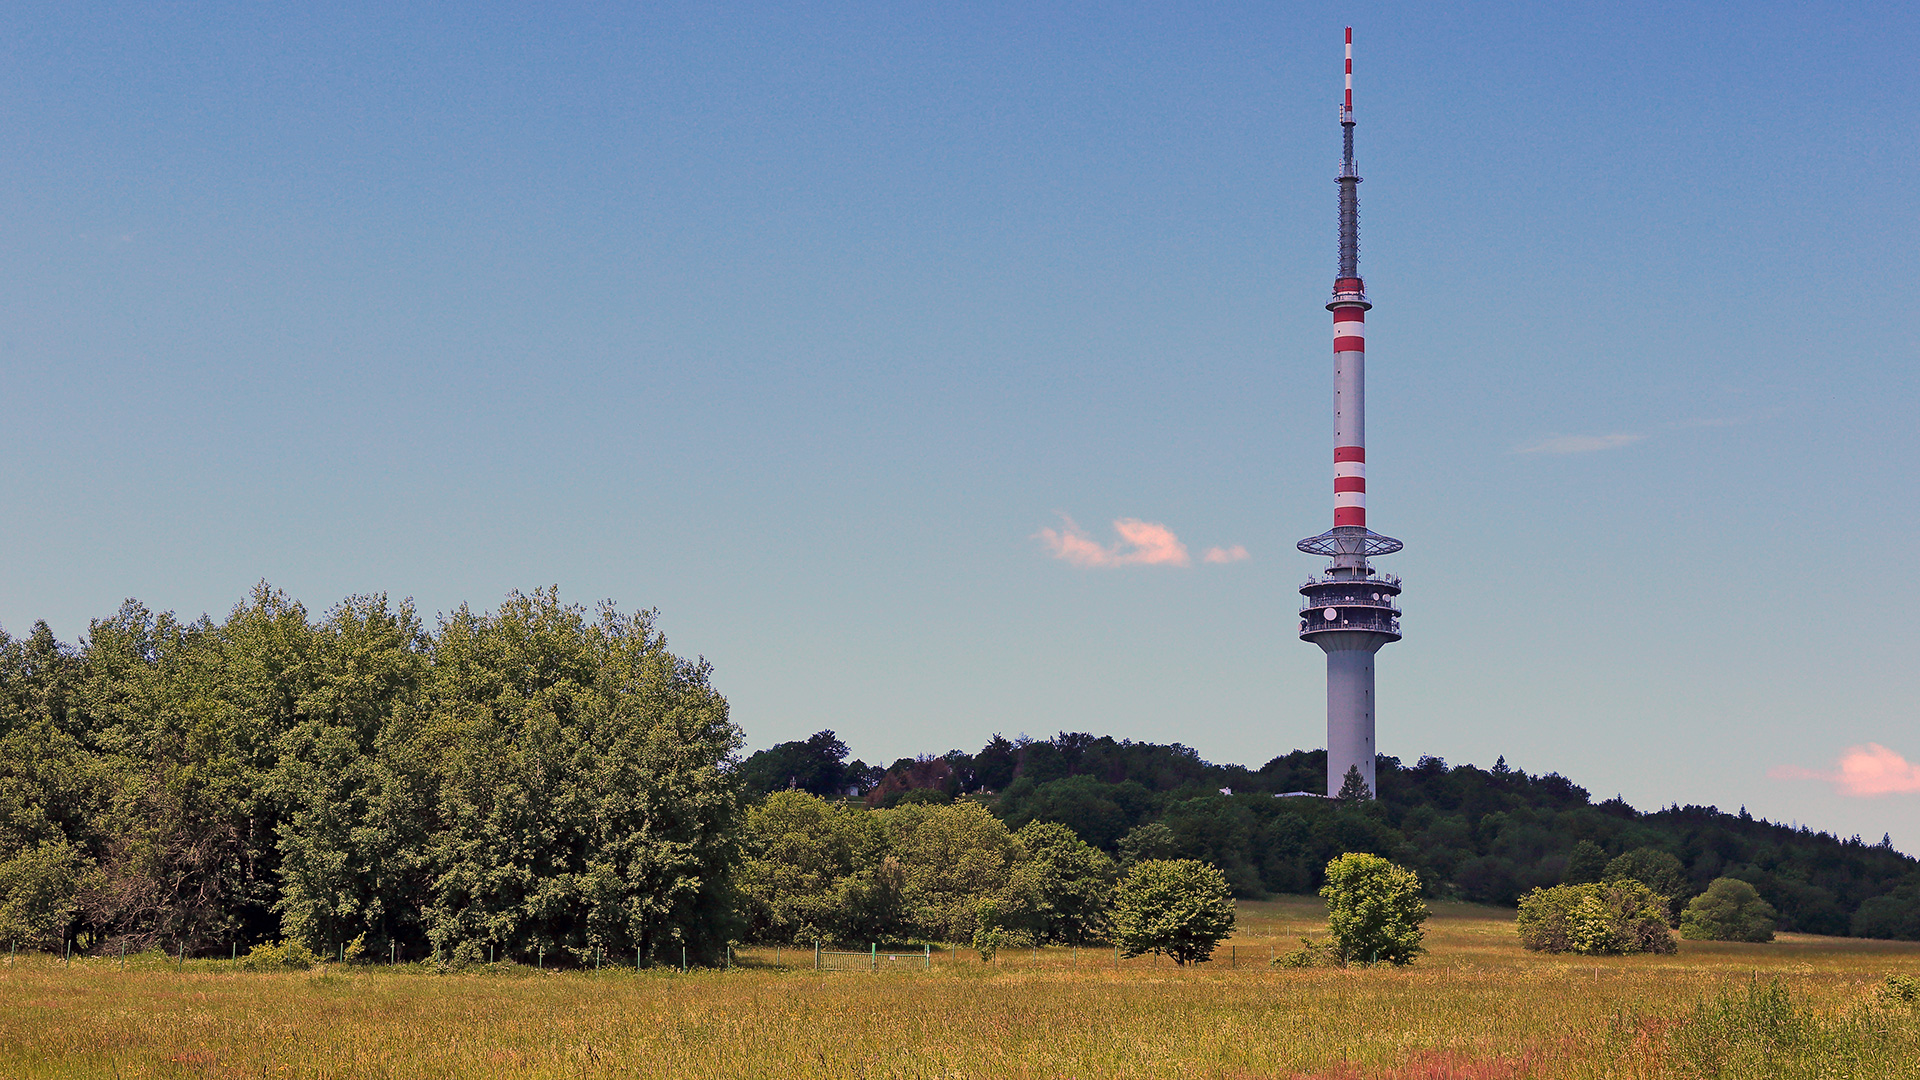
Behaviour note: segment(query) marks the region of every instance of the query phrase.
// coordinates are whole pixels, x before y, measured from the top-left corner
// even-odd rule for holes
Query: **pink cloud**
[[[1211,547],[1203,555],[1203,561],[1212,564],[1223,564],[1243,561],[1249,558],[1247,550],[1241,545],[1235,544],[1229,548]]]
[[[1161,524],[1145,522],[1135,519],[1119,519],[1114,522],[1114,527],[1126,544],[1135,549],[1120,556],[1124,562],[1148,565],[1164,565],[1187,566],[1190,562],[1187,550],[1174,533]]]
[[[1873,797],[1892,794],[1920,793],[1920,766],[1906,761],[1900,754],[1877,743],[1850,748],[1841,756],[1834,770],[1811,770],[1796,766],[1783,766],[1770,770],[1769,776],[1776,779],[1817,780],[1833,783],[1842,794],[1857,797]]]
[[[1036,534],[1055,557],[1081,567],[1114,567],[1130,565],[1158,565],[1189,566],[1190,558],[1186,548],[1172,531],[1163,525],[1129,518],[1118,519],[1113,524],[1121,539],[1119,543],[1104,546],[1096,542],[1069,517],[1062,515],[1062,529],[1043,528]]]

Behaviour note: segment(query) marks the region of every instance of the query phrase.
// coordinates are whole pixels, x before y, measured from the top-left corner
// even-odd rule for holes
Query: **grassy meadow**
[[[171,962],[154,953],[120,961],[21,955],[0,969],[0,1077],[396,1077],[887,1077],[983,1080],[1002,1077],[1447,1078],[1733,1076],[1920,1076],[1920,1010],[1879,1000],[1875,990],[1889,973],[1920,976],[1920,945],[1787,935],[1768,946],[1683,942],[1678,956],[1615,958],[1541,957],[1519,949],[1508,910],[1439,904],[1429,925],[1429,955],[1410,968],[1277,970],[1265,961],[1323,928],[1318,900],[1295,898],[1240,904],[1240,930],[1211,963],[1183,970],[1151,957],[1115,963],[1111,950],[1006,951],[989,964],[970,951],[936,952],[931,970],[812,971],[812,952],[745,949],[734,971],[547,971],[503,966],[440,975],[420,966],[328,966],[306,972],[246,973],[223,961]]]

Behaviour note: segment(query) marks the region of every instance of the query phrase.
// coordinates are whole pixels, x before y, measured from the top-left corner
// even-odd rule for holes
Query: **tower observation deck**
[[[1354,769],[1371,797],[1376,791],[1375,754],[1374,653],[1400,638],[1399,578],[1375,572],[1370,559],[1402,550],[1401,541],[1370,531],[1366,514],[1365,386],[1365,312],[1371,309],[1358,268],[1358,214],[1352,90],[1352,29],[1346,31],[1345,94],[1340,111],[1344,151],[1339,176],[1339,263],[1332,297],[1326,305],[1334,321],[1334,510],[1332,530],[1297,542],[1301,551],[1331,559],[1326,569],[1302,585],[1300,637],[1324,649],[1327,659],[1328,746],[1327,794],[1338,794]]]

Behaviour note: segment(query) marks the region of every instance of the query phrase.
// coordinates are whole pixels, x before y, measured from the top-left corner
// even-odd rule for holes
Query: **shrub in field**
[[[1822,1080],[1832,1077],[1908,1077],[1914,1075],[1915,1043],[1912,1026],[1876,1016],[1870,1008],[1821,1009],[1793,997],[1778,979],[1756,980],[1700,1004],[1667,1033],[1668,1048],[1681,1075],[1712,1078],[1765,1077],[1771,1080]]]
[[[1428,910],[1421,898],[1418,875],[1381,857],[1362,853],[1346,853],[1327,863],[1325,884],[1319,892],[1326,903],[1333,949],[1343,963],[1385,961],[1399,966],[1409,963],[1421,953]]]
[[[1533,951],[1595,955],[1619,955],[1641,953],[1671,953],[1677,950],[1666,915],[1666,899],[1635,880],[1627,879],[1606,882],[1535,889],[1520,899],[1517,927],[1523,947]]]
[[[1745,942],[1766,942],[1773,941],[1776,913],[1748,882],[1730,878],[1720,878],[1713,881],[1706,891],[1692,900],[1682,915],[1680,933],[1686,939]]]
[[[1896,973],[1886,976],[1878,991],[1878,996],[1882,1003],[1892,1005],[1909,1005],[1920,1004],[1920,978]]]
[[[1330,946],[1302,938],[1300,948],[1288,952],[1274,958],[1271,962],[1273,966],[1299,969],[1338,965],[1340,961],[1337,952]]]
[[[1199,860],[1146,860],[1135,865],[1120,882],[1114,893],[1113,928],[1124,957],[1164,953],[1182,965],[1207,961],[1216,944],[1232,931],[1236,911],[1225,876],[1219,869]]]
[[[247,971],[307,970],[321,962],[321,958],[297,940],[278,943],[266,943],[252,947],[246,955],[239,960],[240,967]]]
[[[998,901],[991,898],[981,898],[976,905],[976,927],[971,942],[983,961],[992,961],[1001,948],[1030,948],[1036,941],[1030,933],[1005,926],[1006,918]]]

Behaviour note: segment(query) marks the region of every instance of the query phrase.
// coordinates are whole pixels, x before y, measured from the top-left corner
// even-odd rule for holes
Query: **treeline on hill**
[[[184,622],[130,602],[73,648],[58,643],[43,622],[19,641],[0,633],[0,937],[53,948],[157,947],[216,954],[285,936],[326,954],[361,952],[374,956],[580,960],[597,952],[662,961],[719,956],[734,926],[730,873],[739,860],[741,802],[731,764],[740,739],[705,665],[672,657],[650,616],[562,605],[552,590],[513,596],[492,614],[460,609],[426,632],[409,604],[355,596],[319,618],[264,585],[221,622]]]
[[[1499,762],[1489,770],[1424,757],[1411,768],[1386,755],[1377,759],[1378,802],[1277,795],[1325,792],[1325,751],[1295,751],[1255,769],[1207,763],[1189,748],[1067,733],[1048,740],[994,738],[978,752],[899,760],[886,770],[846,761],[848,748],[830,732],[756,752],[739,769],[750,795],[791,788],[875,809],[922,803],[980,802],[1016,832],[1034,821],[1064,824],[1097,850],[1119,858],[1197,858],[1221,867],[1240,896],[1311,892],[1320,886],[1327,861],[1347,851],[1378,854],[1417,871],[1430,895],[1510,906],[1532,887],[1599,880],[1612,862],[1663,851],[1679,864],[1670,888],[1676,910],[1719,876],[1749,881],[1780,914],[1782,930],[1920,940],[1920,864],[1883,842],[1873,845],[1705,807],[1687,806],[1642,813],[1616,798],[1594,803],[1585,790],[1557,774],[1532,775]]]
[[[1920,863],[1891,849],[1694,806],[1641,814],[1617,799],[1598,803],[1561,776],[1380,758],[1378,802],[1299,796],[1323,791],[1324,753],[1295,751],[1256,769],[1205,763],[1189,748],[1069,734],[869,767],[830,732],[737,758],[741,738],[704,664],[673,657],[651,617],[562,604],[553,590],[513,595],[492,613],[461,608],[426,628],[409,604],[356,596],[317,616],[263,584],[223,620],[182,621],[130,602],[68,647],[42,623],[18,640],[0,632],[0,941],[91,950],[156,947],[207,955],[271,941],[297,941],[322,954],[585,963],[598,956],[654,962],[716,959],[730,940],[894,940],[1085,942],[1105,939],[1113,884],[1128,866],[1155,859],[1200,859],[1219,868],[1239,896],[1316,890],[1330,858],[1349,852],[1375,853],[1418,871],[1429,894],[1508,905],[1533,886],[1596,880],[1630,864],[1680,903],[1720,876],[1751,882],[1789,930],[1920,939]]]

